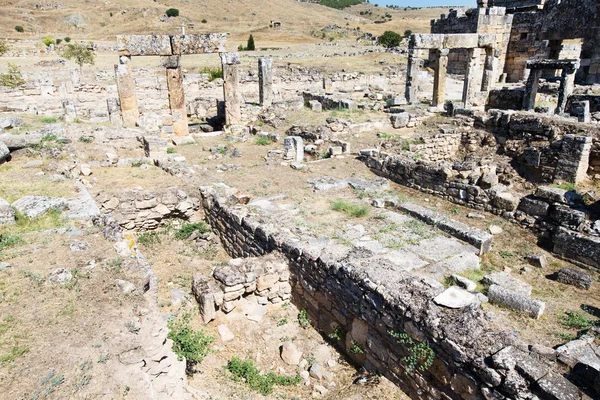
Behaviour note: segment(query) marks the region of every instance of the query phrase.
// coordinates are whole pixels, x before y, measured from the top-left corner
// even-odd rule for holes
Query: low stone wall
[[[106,214],[110,213],[121,227],[128,230],[149,230],[157,228],[163,220],[177,218],[188,220],[200,209],[200,198],[190,196],[183,190],[176,187],[161,190],[129,189],[112,193],[104,191],[95,194],[94,199],[99,206],[102,213]]]
[[[433,303],[433,298],[445,290],[437,281],[416,277],[384,261],[373,262],[371,252],[364,250],[356,251],[345,246],[320,244],[317,240],[301,241],[261,216],[252,214],[246,206],[238,204],[234,191],[217,192],[213,187],[202,187],[201,192],[206,216],[216,233],[220,235],[224,247],[234,257],[260,256],[278,250],[289,262],[293,290],[292,299],[299,308],[306,309],[311,322],[322,334],[331,336],[339,349],[356,362],[383,374],[397,384],[413,399],[433,399],[530,398],[534,392],[540,399],[579,399],[583,396],[578,389],[554,370],[552,364],[539,353],[540,346],[529,346],[519,340],[513,332],[492,328],[480,306],[475,305],[461,309],[448,309]]]

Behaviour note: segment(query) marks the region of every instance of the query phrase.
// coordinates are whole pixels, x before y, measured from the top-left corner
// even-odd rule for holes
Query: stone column
[[[184,136],[189,135],[189,130],[188,125],[187,114],[183,84],[183,72],[181,68],[179,55],[162,57],[162,63],[166,68],[167,85],[168,87],[170,108],[173,119],[173,131],[176,136]]]
[[[220,53],[224,82],[223,86],[225,106],[225,121],[226,125],[232,125],[241,124],[241,100],[239,90],[238,66],[240,63],[238,52],[232,53]]]
[[[479,70],[479,66],[480,48],[472,48],[468,50],[468,64],[464,82],[463,91],[462,101],[465,108],[471,107],[471,100],[474,90],[476,86],[475,81],[478,75]]]
[[[139,118],[139,112],[135,86],[135,81],[132,73],[130,57],[122,56],[120,58],[120,64],[116,65],[115,66],[116,79],[122,118],[123,127],[128,128],[134,128]]]
[[[333,84],[332,79],[330,78],[324,77],[323,80],[323,90],[327,93],[328,93],[332,92]]]
[[[417,95],[419,80],[419,76],[420,68],[423,62],[424,61],[414,56],[417,50],[413,49],[409,49],[409,54],[407,72],[406,83],[405,96],[408,104],[413,104],[418,102]]]
[[[258,59],[259,92],[260,105],[264,107],[268,107],[272,104],[273,100],[273,83],[272,58],[266,58],[262,57]]]
[[[486,56],[485,60],[484,71],[482,80],[481,91],[487,92],[492,89],[495,82],[495,77],[498,66],[498,59],[495,55],[494,49],[486,48]]]
[[[535,101],[537,93],[539,80],[542,70],[538,69],[532,69],[529,74],[526,85],[525,90],[523,101],[523,110],[529,110],[533,109],[535,105]]]
[[[574,88],[574,84],[575,76],[576,69],[566,68],[562,70],[561,79],[561,83],[559,89],[558,103],[555,112],[558,115],[564,113],[566,106],[568,98],[572,93]]]
[[[437,55],[435,65],[435,70],[433,92],[432,106],[437,107],[443,106],[444,102],[445,92],[446,78],[448,59],[449,49],[442,49],[436,51]]]

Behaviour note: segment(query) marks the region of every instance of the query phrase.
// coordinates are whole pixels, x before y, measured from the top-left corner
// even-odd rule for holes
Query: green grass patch
[[[1,254],[3,250],[11,247],[15,247],[16,246],[24,243],[22,238],[20,236],[8,233],[9,232],[3,232],[5,233],[0,233],[0,254]]]
[[[342,212],[352,217],[357,217],[355,218],[367,216],[369,212],[369,207],[365,205],[354,204],[343,200],[337,200],[332,203],[332,208],[333,210]]]
[[[563,315],[559,316],[559,320],[562,325],[567,328],[580,330],[583,329],[588,329],[594,326],[598,325],[599,321],[591,318],[585,313],[581,311],[575,311],[567,310]]]
[[[202,74],[207,74],[209,75],[208,79],[210,83],[211,82],[219,78],[223,78],[222,69],[220,68],[215,68],[205,67],[199,72]]]
[[[245,382],[251,389],[260,393],[265,396],[269,395],[273,392],[274,386],[293,386],[301,383],[302,379],[300,376],[283,376],[270,372],[265,374],[258,369],[251,360],[243,360],[234,356],[228,363],[225,368],[230,373],[233,380],[237,382]]]
[[[138,237],[137,242],[147,247],[151,246],[152,245],[161,243],[161,240],[158,232],[145,232]]]
[[[266,146],[272,144],[272,143],[271,139],[266,136],[259,136],[255,138],[254,144],[262,146]]]
[[[576,184],[574,183],[569,182],[565,182],[554,186],[557,188],[562,189],[568,191],[576,191]]]
[[[15,213],[16,224],[10,227],[9,229],[12,234],[17,235],[30,232],[46,230],[62,227],[69,225],[69,221],[61,217],[61,210],[51,210],[41,216],[36,218],[30,218],[18,212]]]
[[[55,117],[42,117],[41,120],[42,123],[55,123],[57,122],[57,118]]]
[[[298,317],[298,322],[301,327],[305,329],[311,326],[311,321],[309,317],[306,309],[303,309],[299,312]]]
[[[207,233],[212,231],[209,225],[203,222],[200,223],[189,223],[185,224],[179,229],[175,235],[175,238],[180,239],[186,239],[190,237],[195,231],[199,231],[201,233]]]
[[[0,355],[0,366],[9,363],[14,362],[17,358],[27,354],[29,350],[28,346],[24,345],[15,345],[6,353]]]

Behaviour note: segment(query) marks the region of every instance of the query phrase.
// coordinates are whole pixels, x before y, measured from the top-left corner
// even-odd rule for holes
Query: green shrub
[[[93,142],[94,138],[95,137],[81,136],[80,136],[78,140],[81,142],[85,143],[89,143]]]
[[[65,37],[64,40],[67,44],[68,43],[71,41],[71,38],[69,37]]]
[[[4,54],[10,50],[10,46],[8,42],[5,40],[0,40],[0,56],[4,55]]]
[[[402,36],[399,34],[395,32],[391,31],[385,31],[378,39],[379,44],[387,48],[395,47],[399,46],[401,39],[402,41]]]
[[[257,145],[264,146],[269,145],[272,143],[271,139],[268,138],[270,137],[264,136],[257,136],[254,142]]]
[[[45,38],[43,38],[42,41],[46,47],[48,47],[53,44],[55,44],[55,40],[51,38],[47,37]]]
[[[408,37],[412,35],[413,31],[412,33],[412,30],[405,30],[404,35],[404,37]]]
[[[254,39],[252,34],[250,34],[250,35],[247,42],[246,50],[250,51],[254,51],[255,50],[255,46]]]
[[[168,323],[169,330],[168,338],[173,341],[173,349],[179,360],[186,359],[186,372],[191,375],[194,371],[194,366],[199,363],[211,352],[210,345],[216,340],[213,336],[206,334],[203,330],[195,331],[190,325],[191,315],[188,312],[177,319],[171,319]]]
[[[589,316],[584,313],[580,311],[565,311],[565,314],[559,317],[559,320],[562,325],[568,328],[577,329],[588,329],[598,324],[598,321],[593,321],[595,320],[589,318]]]
[[[208,74],[209,76],[208,80],[211,82],[219,78],[223,78],[223,75],[222,68],[215,68],[205,67],[199,72],[203,74]]]
[[[365,2],[364,0],[320,0],[319,3],[320,4],[324,6],[337,9],[341,9],[355,5],[361,4]]]
[[[16,88],[26,83],[22,76],[21,72],[18,66],[9,62],[8,65],[8,73],[0,74],[0,86],[4,86],[12,88]]]
[[[201,22],[204,24],[206,24],[208,21],[205,19],[204,18]]]
[[[275,385],[282,386],[292,386],[301,383],[302,379],[301,377],[297,375],[293,377],[282,376],[271,372],[264,374],[255,366],[251,360],[246,360],[244,361],[234,356],[228,363],[225,369],[231,373],[231,378],[237,382],[244,381],[251,389],[260,393],[265,396],[271,394]]]
[[[73,59],[80,67],[80,72],[84,64],[88,64],[91,65],[95,64],[95,53],[88,46],[78,43],[73,44],[68,44],[64,50],[62,51],[61,56],[69,60]]]
[[[15,25],[15,30],[20,33],[23,33],[24,32],[24,28],[21,26],[17,25],[16,27]]]
[[[332,208],[333,210],[342,212],[350,216],[355,217],[362,217],[367,215],[369,211],[368,206],[364,205],[353,204],[342,200],[337,200],[332,203]]]
[[[239,51],[244,51],[247,49],[241,44],[240,44],[237,49]]]
[[[199,223],[192,223],[184,224],[179,231],[175,234],[175,238],[180,239],[186,239],[190,237],[194,231],[198,231],[201,233],[207,233],[211,231],[210,226],[203,222]]]
[[[16,235],[12,235],[8,233],[0,233],[0,255],[4,249],[22,244],[23,242],[22,238]]]
[[[58,38],[55,40],[56,44],[57,45],[58,45],[64,40],[62,39]]]
[[[179,15],[179,10],[175,8],[171,8],[167,10],[165,14],[168,16],[166,17],[178,17]]]

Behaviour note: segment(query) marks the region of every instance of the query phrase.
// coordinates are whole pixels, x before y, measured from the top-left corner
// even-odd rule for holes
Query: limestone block
[[[154,159],[165,157],[167,154],[167,142],[164,138],[156,136],[144,136],[143,139],[144,148],[146,156],[147,157]]]
[[[390,120],[392,124],[392,126],[396,129],[403,128],[407,126],[410,120],[410,116],[407,112],[403,112],[401,113],[393,114],[390,116]]]
[[[167,35],[117,35],[117,47],[120,56],[163,56],[172,55],[171,38]]]
[[[171,35],[171,41],[172,53],[180,55],[192,54],[216,53],[225,51],[225,42],[229,33],[213,33],[209,34],[197,34],[175,35]]]
[[[479,34],[478,37],[478,47],[492,47],[496,45],[497,39],[495,34]]]
[[[486,275],[483,279],[484,283],[489,284],[495,284],[510,290],[527,295],[531,295],[532,289],[531,285],[516,278],[505,272],[497,272]]]
[[[194,276],[192,284],[192,293],[198,302],[200,310],[200,314],[205,324],[216,318],[215,298],[209,286],[206,278],[199,274]]]
[[[579,287],[584,289],[589,290],[592,284],[593,280],[592,276],[584,272],[574,268],[561,268],[557,274],[557,281],[566,284]]]
[[[4,199],[0,198],[0,226],[3,225],[11,225],[15,223],[16,223],[14,210],[10,207],[10,204],[6,201]]]
[[[534,216],[539,216],[543,217],[547,215],[549,210],[549,203],[539,200],[533,199],[529,197],[523,197],[520,202],[518,209],[529,215]]]
[[[319,101],[315,100],[312,100],[308,102],[309,108],[313,110],[314,111],[321,112],[322,110],[322,105]]]
[[[494,206],[500,209],[512,212],[516,210],[519,204],[519,200],[512,194],[508,192],[504,192],[498,194],[493,200]]]
[[[414,44],[414,48],[419,49],[439,49],[444,48],[444,36],[446,35],[440,34],[414,34],[411,38]]]
[[[444,37],[443,46],[437,47],[438,48],[454,49],[457,48],[466,48],[468,49],[473,48],[477,48],[479,44],[479,34],[445,34]]]
[[[477,302],[477,299],[475,295],[457,286],[452,286],[434,298],[433,301],[437,304],[445,307],[452,308],[463,308],[471,305]]]

